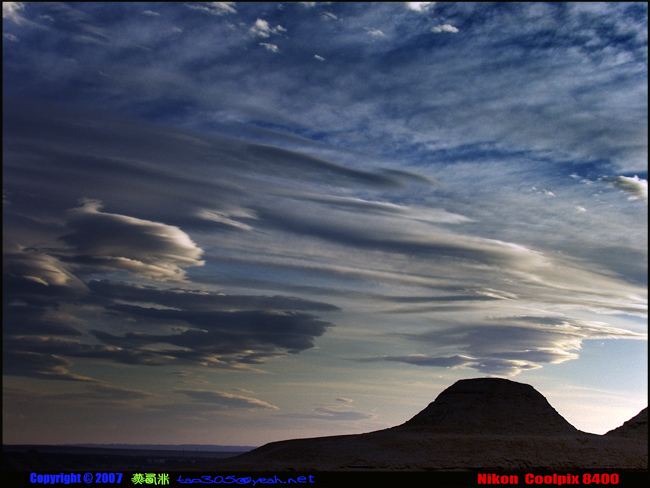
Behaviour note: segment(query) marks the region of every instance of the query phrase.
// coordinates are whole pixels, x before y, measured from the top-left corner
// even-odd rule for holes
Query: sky
[[[457,380],[493,376],[534,385],[560,414],[580,430],[601,434],[617,427],[647,406],[647,207],[647,3],[345,3],[325,2],[55,3],[3,2],[3,444],[213,444],[255,446],[283,439],[368,432],[405,423]]]

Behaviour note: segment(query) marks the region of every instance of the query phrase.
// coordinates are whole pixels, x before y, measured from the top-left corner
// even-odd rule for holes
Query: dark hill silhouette
[[[621,426],[606,433],[606,436],[636,439],[648,441],[648,409],[647,407],[641,411],[641,412],[631,419],[626,422]]]
[[[442,392],[429,406],[405,423],[402,427],[422,428],[429,432],[469,434],[524,435],[578,435],[582,433],[564,419],[548,402],[545,397],[529,385],[499,378],[482,378],[476,379],[460,380]]]
[[[469,470],[564,470],[597,469],[647,470],[647,439],[618,437],[613,435],[602,436],[581,432],[570,424],[554,410],[545,398],[531,386],[503,379],[481,378],[459,381],[444,391],[424,410],[402,425],[365,434],[324,437],[273,442],[240,456],[195,467],[200,470],[229,469],[256,471],[281,471],[408,470],[412,471],[433,470],[446,471]]]

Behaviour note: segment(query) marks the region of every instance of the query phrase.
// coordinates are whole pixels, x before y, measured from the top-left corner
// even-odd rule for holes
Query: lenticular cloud
[[[63,236],[62,240],[75,248],[77,255],[69,260],[78,264],[122,270],[147,278],[162,280],[182,280],[186,276],[181,267],[200,266],[205,263],[199,259],[203,251],[195,245],[188,235],[177,227],[118,214],[101,212],[102,202],[95,200],[85,200],[80,207],[68,211],[68,227],[73,229],[72,233]]]

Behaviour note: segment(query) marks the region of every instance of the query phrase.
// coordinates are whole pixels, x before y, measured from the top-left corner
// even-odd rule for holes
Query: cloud
[[[283,205],[272,209],[258,209],[259,215],[266,221],[283,230],[302,235],[310,235],[333,242],[361,249],[371,249],[432,259],[458,259],[462,261],[504,266],[522,269],[529,269],[547,260],[534,251],[515,244],[457,234],[445,230],[432,228],[429,224],[416,221],[406,227],[403,219],[380,218],[367,212],[362,222],[353,219],[354,213],[348,210],[337,210],[333,209],[316,220],[311,217],[312,213],[306,205],[297,208]],[[462,217],[440,212],[437,217],[442,220],[463,221]],[[367,206],[385,210],[400,210],[388,205],[370,204],[368,201]],[[436,212],[431,210],[429,217],[436,221]],[[367,204],[357,202],[359,206]]]
[[[254,24],[250,29],[251,33],[260,37],[267,38],[274,34],[279,34],[287,31],[286,29],[280,25],[272,28],[266,20],[258,18]]]
[[[83,358],[95,360],[104,360],[122,364],[156,366],[171,364],[180,360],[191,362],[196,362],[197,354],[183,354],[183,351],[176,351],[176,355],[171,355],[162,350],[150,349],[142,347],[118,347],[89,343],[87,336],[83,337],[84,341],[50,336],[17,336],[5,337],[4,344],[10,344],[16,355],[26,355],[25,357],[36,354],[35,358],[51,359],[55,357],[59,364],[66,367],[70,367],[74,364],[67,358]],[[25,369],[25,375],[19,367],[13,367],[13,362],[20,364],[20,357],[16,356],[7,360],[14,376],[29,376],[29,369]],[[67,379],[62,377],[49,376],[50,379]],[[39,363],[35,359],[35,364]]]
[[[379,417],[375,414],[351,410],[349,405],[339,405],[333,404],[314,408],[314,413],[309,413],[281,414],[281,416],[296,419],[319,420],[343,422],[352,422],[375,419]]]
[[[76,255],[67,260],[80,265],[126,271],[135,275],[154,279],[182,281],[185,277],[184,267],[193,266],[201,266],[205,263],[199,259],[203,251],[194,244],[190,237],[177,227],[117,214],[101,212],[102,204],[96,200],[85,200],[81,206],[67,212],[67,225],[73,231],[61,237],[62,241],[74,247]]]
[[[57,297],[81,295],[85,293],[86,287],[84,283],[68,269],[68,265],[57,258],[34,249],[15,244],[11,245],[6,243],[3,254],[3,283],[14,298],[18,298],[26,300],[49,297]]]
[[[254,395],[254,392],[243,388],[232,388],[233,391],[236,391],[241,393],[245,393],[249,395]]]
[[[16,23],[21,23],[23,19],[18,13],[25,9],[25,2],[2,2],[3,19],[5,18],[11,20]]]
[[[318,127],[332,137],[351,142],[366,140],[366,147],[373,147],[373,141],[391,140],[390,147],[416,151],[418,158],[425,157],[429,149],[471,143],[474,134],[481,141],[501,143],[502,147],[572,153],[565,161],[577,159],[595,161],[600,157],[631,165],[629,155],[644,153],[644,127],[633,128],[629,121],[638,117],[636,107],[644,107],[643,90],[631,77],[635,69],[642,69],[643,33],[643,15],[634,14],[635,8],[611,5],[585,11],[582,7],[569,5],[558,19],[551,7],[540,4],[499,6],[492,4],[444,5],[447,18],[461,29],[465,20],[472,21],[472,35],[454,47],[463,55],[450,58],[443,36],[422,37],[423,32],[431,28],[424,23],[407,31],[401,23],[394,29],[401,34],[397,43],[365,43],[379,56],[367,56],[355,65],[354,59],[341,58],[341,73],[347,73],[348,83],[334,83],[325,90],[325,73],[311,81],[318,85],[292,92],[290,71],[278,66],[253,82],[255,69],[242,61],[236,69],[243,69],[252,85],[235,100],[225,100],[220,94],[229,89],[228,75],[211,84],[184,69],[198,51],[189,47],[209,45],[212,61],[225,74],[220,58],[246,42],[214,29],[197,28],[178,51],[158,72],[135,60],[125,70],[126,93],[144,93],[159,100],[169,99],[170,94],[185,92],[184,98],[211,113],[226,105],[242,116],[238,120],[257,120],[244,114],[253,107],[273,111],[284,117],[297,117],[300,125]],[[309,47],[324,57],[334,59],[337,52],[348,52],[346,45],[361,46],[363,36],[354,36],[346,29],[337,37],[306,23],[300,34],[311,32]],[[353,25],[360,31],[364,25],[384,25],[396,9],[387,6],[377,9],[360,9]],[[608,83],[605,63],[629,60],[624,76],[630,87],[620,88],[622,83]],[[330,105],[356,107],[344,121],[333,115]],[[286,109],[296,96],[310,101],[299,114]],[[428,88],[414,94],[412,90],[400,90],[398,86],[417,86],[420,79],[430,80]],[[518,87],[506,89],[502,82],[504,65],[509,79],[520,79]],[[448,106],[453,98],[442,94],[456,91],[462,86],[461,104]],[[375,74],[366,80],[363,73],[375,73],[374,68],[385,64],[390,61],[383,78]],[[509,103],[492,104],[485,92],[496,94],[499,101],[507,90]],[[479,85],[463,83],[481,64]],[[101,64],[121,64],[119,54],[102,53],[106,58]],[[624,101],[615,106],[606,94],[609,89],[619,92]],[[579,98],[570,97],[587,77],[591,82]],[[423,52],[438,62],[423,65],[417,61]],[[548,100],[548,92],[540,87],[551,85],[560,96]],[[589,30],[596,24],[605,26],[591,38],[588,48]],[[357,91],[364,81],[371,81],[375,90]],[[354,129],[363,126],[364,117],[373,121],[364,132]],[[550,32],[558,32],[556,39],[567,40],[563,44],[547,38]],[[554,109],[550,112],[532,109],[545,104]],[[605,138],[604,124],[617,134]],[[441,44],[443,49],[426,50],[427,44]],[[161,82],[160,71],[164,71],[169,85]],[[229,48],[221,50],[215,46],[219,41]],[[480,43],[487,35],[495,43]],[[403,18],[414,12],[403,8]],[[35,74],[30,79],[41,80],[46,78]],[[259,16],[248,17],[250,26]],[[538,52],[541,56],[527,56],[527,52]],[[306,67],[294,64],[294,69],[302,71]],[[529,69],[532,64],[540,65],[542,69]],[[149,79],[157,79],[157,86],[153,87]],[[579,65],[580,74],[570,70]],[[309,96],[312,89],[321,96]],[[300,52],[294,44],[292,54]]]
[[[220,16],[222,15],[235,13],[238,11],[234,8],[235,2],[202,2],[200,3],[186,3],[186,6],[191,9],[201,11],[208,14],[213,15]]]
[[[475,359],[465,356],[438,357],[434,357],[412,354],[414,355],[398,356],[385,356],[366,358],[359,360],[366,362],[383,361],[400,362],[420,366],[428,366],[435,367],[452,368],[471,365],[475,362]]]
[[[386,37],[386,34],[382,31],[378,29],[374,29],[366,28],[368,34],[374,37]]]
[[[441,25],[435,26],[431,28],[431,32],[436,33],[441,33],[445,32],[450,33],[458,33],[459,29],[449,24],[445,24]]]
[[[312,155],[308,152],[270,145],[258,144],[250,144],[243,148],[235,148],[241,150],[241,156],[245,156],[244,161],[237,163],[243,168],[247,168],[259,173],[280,177],[290,183],[297,179],[304,184],[331,185],[332,187],[366,185],[373,187],[396,188],[403,187],[403,179],[397,175],[380,172],[362,170],[322,157]]]
[[[160,16],[160,13],[154,11],[148,10],[144,10],[146,11],[141,12],[145,15],[156,17]]]
[[[408,355],[406,356],[383,356],[363,359],[360,361],[384,361],[399,362],[418,366],[448,368],[454,369],[459,367],[475,369],[485,374],[504,376],[515,376],[525,370],[538,369],[543,367],[534,363],[521,360],[486,358],[478,359],[465,356],[437,357],[433,357],[422,355]]]
[[[13,375],[64,380],[91,381],[87,378],[73,374],[67,369],[74,364],[67,358],[83,358],[96,361],[108,361],[130,365],[157,366],[176,364],[186,364],[223,369],[257,371],[253,366],[263,364],[269,359],[299,352],[314,347],[314,340],[333,325],[301,310],[338,311],[336,306],[295,297],[227,295],[196,289],[162,289],[152,286],[91,280],[83,295],[57,296],[55,301],[37,301],[27,296],[30,306],[20,302],[24,298],[15,290],[4,297],[3,314],[4,346],[12,350],[14,354],[5,356],[5,370]],[[99,322],[109,330],[89,330],[90,334],[83,333],[89,326],[80,317],[84,317],[84,306],[93,314],[103,310],[106,318]],[[112,328],[122,329],[124,324],[128,328],[137,326],[150,332],[127,332],[121,335],[112,333]],[[64,303],[65,310],[55,311],[48,307]],[[72,327],[66,321],[75,320],[79,328]],[[31,360],[34,366],[27,368],[23,364]]]
[[[185,348],[191,356],[229,355],[236,356],[238,361],[256,363],[266,356],[271,357],[277,354],[276,349],[286,349],[290,354],[314,347],[313,339],[324,333],[332,324],[318,319],[313,315],[300,312],[270,311],[232,311],[234,312],[165,310],[127,305],[113,305],[112,309],[134,317],[140,317],[168,324],[183,323],[192,327],[179,334],[159,335],[136,333],[128,333],[120,337],[97,331],[95,335],[105,342],[121,346],[163,343]],[[182,356],[186,354],[167,350],[166,354]]]
[[[110,215],[127,216],[137,207],[139,220],[175,227],[190,236],[196,248],[207,250],[200,257],[216,266],[202,274],[202,281],[224,284],[224,275],[211,271],[232,266],[284,270],[265,283],[303,293],[305,289],[282,275],[344,280],[347,287],[366,289],[370,283],[431,287],[441,280],[435,276],[451,276],[465,287],[471,308],[491,309],[476,296],[488,289],[496,289],[500,297],[512,292],[522,301],[534,300],[538,306],[577,303],[600,310],[632,310],[623,298],[635,292],[610,277],[613,271],[624,280],[645,279],[642,265],[645,244],[628,232],[611,231],[618,236],[625,235],[631,244],[613,250],[607,231],[615,221],[623,230],[630,218],[591,210],[603,207],[590,202],[590,213],[601,220],[596,225],[577,212],[565,216],[563,195],[568,191],[551,186],[559,196],[549,200],[541,225],[520,224],[521,212],[534,204],[519,193],[515,198],[506,188],[496,196],[484,189],[498,186],[509,166],[500,166],[498,171],[485,172],[480,161],[470,168],[484,184],[476,188],[481,205],[458,204],[458,198],[439,198],[458,184],[465,188],[469,180],[455,181],[453,167],[437,176],[445,182],[435,184],[402,174],[411,172],[361,169],[333,152],[319,152],[315,145],[306,150],[195,135],[128,124],[122,127],[100,118],[93,127],[76,128],[66,114],[54,111],[53,121],[35,121],[31,109],[8,119],[8,143],[24,137],[30,143],[17,152],[7,143],[8,162],[5,166],[5,183],[12,204],[6,211],[4,226],[22,243],[11,260],[38,262],[38,273],[30,268],[12,275],[40,297],[55,290],[27,278],[42,277],[43,260],[79,282],[79,291],[66,290],[83,295],[85,286],[76,275],[86,280],[113,269],[103,261],[83,263],[75,246],[64,247],[58,236],[73,230],[65,219],[60,227],[39,226],[34,238],[22,239],[12,207],[58,223],[68,202],[84,195],[56,193],[68,180],[92,195],[99,193],[113,211]],[[443,311],[440,307],[462,306],[450,300],[402,306],[401,312]],[[191,178],[191,173],[178,171],[177,160],[191,161],[202,175],[219,174],[219,178]],[[94,141],[95,155],[91,166],[78,147],[78,140]],[[34,168],[29,179],[21,178],[17,163],[29,154]],[[574,250],[566,250],[578,229],[593,236]],[[23,195],[40,190],[48,204],[37,206]],[[507,281],[497,290],[490,282],[496,276],[518,280],[516,287]],[[428,200],[402,200],[405,191],[426,195]],[[46,249],[33,244],[43,242],[45,229],[52,237]],[[50,166],[38,161],[57,161],[57,172],[49,172]],[[493,232],[494,215],[500,215],[499,232]],[[19,130],[26,126],[34,128],[30,138]],[[580,265],[567,257],[582,252]],[[327,285],[317,293],[338,293]],[[53,145],[53,136],[60,151],[42,150]],[[590,194],[572,194],[579,203]],[[592,224],[604,229],[597,234],[590,231]],[[421,272],[431,265],[439,274]],[[609,265],[610,279],[601,271]],[[602,249],[588,250],[597,241]],[[601,289],[617,294],[606,297]],[[462,157],[472,156],[466,147]],[[274,185],[262,183],[272,177]],[[117,194],[111,188],[118,188],[126,188]],[[555,252],[562,249],[567,259]],[[571,222],[572,215],[583,217]],[[567,289],[577,292],[569,297]],[[554,225],[551,233],[545,225]]]
[[[300,4],[304,7],[307,8],[313,8],[319,5],[328,5],[332,3],[333,2],[297,2]]]
[[[19,376],[39,379],[72,381],[83,382],[96,382],[97,380],[84,376],[71,373],[68,368],[74,364],[70,361],[56,354],[43,354],[25,351],[8,350],[4,348],[3,353],[3,374],[13,376]]]
[[[419,12],[425,12],[434,6],[436,2],[405,2],[407,9]]]
[[[473,220],[462,215],[454,214],[440,208],[423,207],[411,205],[409,206],[386,202],[366,200],[359,198],[343,197],[324,195],[301,195],[297,194],[290,197],[313,202],[323,203],[333,208],[368,214],[382,215],[389,216],[398,216],[405,219],[432,223],[447,224],[457,224],[471,222]]]
[[[114,386],[104,382],[79,382],[76,389],[70,392],[50,393],[23,388],[5,388],[8,395],[21,397],[22,401],[28,398],[28,403],[45,406],[48,410],[63,408],[67,410],[74,408],[87,409],[99,406],[105,406],[109,408],[123,407],[133,408],[139,402],[153,399],[159,396],[146,391]]]
[[[278,407],[272,405],[266,402],[254,398],[222,392],[210,390],[203,390],[181,389],[173,389],[174,392],[184,394],[190,397],[195,402],[210,404],[212,406],[231,409],[255,409],[278,410]]]
[[[354,421],[374,419],[377,418],[377,415],[363,412],[345,410],[341,410],[324,407],[317,407],[315,410],[316,414],[310,417],[305,417],[319,420],[342,421]]]
[[[631,196],[627,199],[632,200],[640,199],[648,203],[648,183],[646,179],[641,179],[637,176],[631,177],[620,176],[611,179],[611,185],[631,194]]]
[[[93,44],[98,46],[125,47],[147,50],[141,43],[128,41],[124,36],[114,35],[110,28],[101,27],[95,22],[95,18],[78,5],[71,5],[60,3],[45,4],[32,15],[31,20],[21,17],[17,14],[18,9],[10,7],[8,15],[13,21],[30,27],[35,32],[46,33],[53,38],[72,40],[83,45]],[[7,10],[6,1],[3,5],[3,18]],[[22,2],[7,2],[13,5],[22,5]],[[30,14],[34,6],[30,5]],[[38,14],[38,11],[46,13]],[[72,65],[69,61],[67,65]],[[142,12],[138,10],[137,14]]]
[[[230,227],[233,227],[241,230],[250,231],[253,229],[251,226],[234,219],[230,217],[250,219],[258,219],[255,213],[244,209],[226,212],[215,210],[202,209],[197,212],[197,216],[202,219],[220,223]]]
[[[86,386],[87,390],[91,390],[83,395],[85,398],[95,398],[113,402],[117,401],[130,402],[138,400],[149,399],[157,397],[158,396],[145,391],[128,388],[117,387],[106,383],[95,383]]]
[[[53,355],[111,361],[124,364],[155,366],[174,364],[190,364],[229,369],[244,369],[256,371],[252,366],[262,364],[269,359],[295,353],[314,347],[314,340],[334,325],[300,310],[339,311],[336,306],[294,297],[227,295],[200,290],[162,289],[152,286],[91,280],[83,299],[76,295],[70,299],[82,300],[82,304],[66,304],[66,315],[47,308],[52,302],[43,302],[40,309],[10,302],[20,295],[15,294],[5,297],[10,301],[3,306],[4,344],[17,353]],[[75,313],[83,317],[84,307],[107,312],[104,326],[119,328],[119,324],[144,327],[150,332],[129,332],[119,335],[103,330],[90,330],[91,336],[81,332],[88,328],[83,320],[79,320],[79,330],[66,323]],[[79,341],[57,336],[79,336]],[[48,378],[63,379],[62,372],[59,376],[50,374]],[[69,366],[73,364],[66,361],[54,365]],[[19,374],[21,368],[12,368],[12,374]],[[100,344],[87,340],[93,336]]]
[[[526,370],[532,370],[541,368],[542,366],[536,364],[523,361],[513,360],[491,359],[482,359],[471,367],[485,374],[500,376],[514,376]]]
[[[81,336],[82,334],[78,329],[69,324],[71,318],[66,314],[60,314],[42,305],[53,303],[46,303],[32,300],[28,301],[17,298],[17,294],[6,294],[3,306],[3,332],[5,337],[17,335],[22,335],[73,336]],[[54,303],[58,305],[58,301]]]
[[[434,356],[419,354],[403,356],[385,356],[366,358],[361,361],[395,361],[420,366],[451,368],[463,367],[475,369],[488,374],[507,375],[515,375],[524,370],[541,368],[543,364],[558,364],[566,361],[578,359],[582,341],[588,339],[618,338],[643,339],[643,335],[620,329],[610,327],[605,324],[597,324],[561,317],[522,316],[496,319],[481,325],[461,325],[414,334],[395,334],[423,344],[428,344],[437,350],[454,350],[463,351],[463,355],[443,356]]]
[[[108,303],[118,302],[145,303],[151,303],[170,308],[209,312],[220,311],[226,312],[239,311],[289,311],[341,311],[338,307],[327,303],[319,302],[296,297],[278,295],[270,296],[246,295],[227,295],[223,293],[212,292],[202,289],[182,289],[178,288],[164,289],[154,286],[111,281],[107,280],[93,280],[88,283],[89,288],[96,296],[95,300],[102,300],[109,299]]]
[[[4,251],[5,334],[33,339],[13,342],[18,352],[135,365],[245,369],[316,346],[332,325],[326,314],[342,309],[343,321],[355,332],[356,321],[370,320],[377,335],[392,332],[398,318],[405,332],[421,331],[434,321],[439,330],[430,337],[402,336],[405,347],[368,352],[383,361],[434,367],[460,367],[499,374],[575,359],[580,341],[598,336],[637,338],[576,321],[571,317],[596,312],[615,325],[622,314],[644,315],[647,311],[645,206],[627,203],[607,182],[641,200],[641,180],[597,180],[603,175],[635,174],[622,168],[636,165],[642,179],[645,158],[631,157],[646,145],[645,22],[642,7],[605,4],[583,10],[577,3],[558,10],[546,4],[437,4],[434,13],[428,1],[415,6],[338,4],[331,10],[343,21],[323,22],[325,10],[237,7],[237,23],[161,3],[155,22],[143,22],[141,5],[99,7],[127,9],[98,26],[94,7],[29,4],[29,19],[46,18],[50,43],[26,56],[19,49],[41,42],[33,29],[20,29],[21,43],[4,53],[6,91],[3,184],[7,200],[2,228],[17,245]],[[508,318],[514,309],[566,314],[567,325]],[[279,24],[289,27],[292,38],[283,35],[283,56],[264,55],[255,45],[287,33]],[[194,4],[208,15],[234,14],[235,5]],[[41,99],[72,100],[87,111],[39,102],[25,103],[36,92]],[[387,42],[370,42],[368,26],[381,27]],[[89,36],[97,42],[70,43],[71,36]],[[168,39],[173,26],[183,27],[183,35]],[[89,201],[66,213],[84,196],[104,203]],[[527,189],[547,189],[543,198]],[[443,36],[463,29],[464,36]],[[492,333],[500,342],[481,339]],[[131,44],[108,42],[120,37]]]
[[[260,46],[262,46],[267,50],[271,52],[279,52],[279,49],[277,45],[268,43],[259,43]]]
[[[274,372],[243,375],[248,390],[281,389],[286,366],[308,367],[317,358],[319,379],[344,394],[360,378],[345,368],[385,371],[381,383],[366,384],[369,393],[384,395],[397,375],[455,378],[464,375],[512,375],[542,367],[556,377],[592,360],[583,342],[605,337],[622,349],[647,336],[647,205],[640,185],[647,180],[647,8],[642,4],[451,3],[383,4],[343,3],[309,8],[260,4],[65,4],[33,2],[3,20],[20,44],[7,39],[3,62],[3,344],[8,381],[85,393],[71,404],[94,406],[78,413],[90,423],[134,425],[133,417],[119,418],[132,403],[140,411],[148,389],[192,388],[156,410],[165,421],[195,415],[205,427],[222,416],[240,420],[272,409],[219,413],[224,406],[247,410],[256,394],[231,389],[235,373]],[[307,426],[314,420],[367,421],[372,416],[333,396],[331,402],[302,409]],[[211,373],[219,373],[220,390],[244,397],[241,401],[210,390]],[[52,402],[29,407],[44,419]],[[97,404],[109,401],[123,409],[116,414]],[[286,413],[290,401],[268,397]]]
[[[3,36],[6,39],[12,42],[20,42],[19,38],[14,35],[10,33],[4,33]]]
[[[6,105],[3,109],[12,120],[12,137],[27,137],[30,141],[30,149],[39,167],[39,178],[21,182],[17,198],[21,198],[19,205],[30,204],[22,195],[35,190],[34,186],[47,187],[48,212],[67,208],[61,202],[87,197],[89,192],[117,210],[116,214],[126,215],[134,206],[138,208],[140,218],[180,226],[193,225],[205,229],[209,221],[223,227],[252,226],[254,211],[244,200],[273,204],[267,197],[271,192],[292,186],[299,180],[301,186],[326,184],[335,188],[342,186],[353,188],[358,185],[381,188],[402,188],[408,183],[402,175],[354,168],[336,159],[276,145],[248,143],[229,137],[190,137],[179,131],[148,128],[134,124],[101,119],[91,126],[76,128],[74,120],[86,115],[69,113],[57,109],[42,111],[44,118],[37,122],[33,116],[38,107],[13,109]],[[85,155],[75,139],[70,138],[71,133],[97,141],[93,155]],[[191,172],[179,171],[178,160],[202,169],[210,177],[198,178]],[[19,168],[8,164],[5,168],[5,178],[14,173],[13,182],[17,183]],[[70,181],[75,181],[72,198],[60,190]],[[45,159],[57,161],[57,173],[44,164]],[[262,182],[275,177],[279,186],[271,187]],[[16,158],[25,153],[23,147],[17,154],[8,145],[6,149]],[[118,199],[110,188],[124,188]],[[101,138],[100,133],[111,134],[110,138]],[[45,186],[46,180],[57,184]],[[28,127],[33,127],[34,131],[24,131]],[[127,132],[134,137],[122,137]],[[51,139],[58,135],[56,143]],[[190,220],[188,214],[196,217]]]

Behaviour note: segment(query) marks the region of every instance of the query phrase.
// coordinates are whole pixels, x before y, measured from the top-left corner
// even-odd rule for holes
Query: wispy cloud
[[[156,398],[158,396],[147,392],[134,389],[118,387],[104,383],[95,383],[86,387],[92,392],[87,396],[96,399],[102,399],[113,402],[120,401],[131,402],[137,400]]]
[[[221,15],[236,13],[237,11],[234,6],[237,2],[193,2],[191,3],[186,3],[186,6],[191,9],[200,11],[212,15],[222,16]]]
[[[69,367],[73,365],[72,361],[54,354],[42,354],[26,351],[9,351],[3,354],[3,374],[50,380],[80,381],[83,382],[94,382],[97,380],[87,377],[69,372]]]
[[[241,409],[263,409],[278,410],[278,408],[266,402],[254,398],[222,392],[209,390],[175,389],[174,392],[188,395],[194,402],[206,403],[217,407]]]
[[[271,52],[275,52],[275,53],[279,52],[279,49],[277,45],[269,43],[260,43],[259,45],[263,47],[267,50]]]
[[[267,310],[282,311],[287,310],[340,311],[338,307],[330,304],[308,300],[302,298],[278,295],[272,296],[240,295],[232,295],[200,289],[175,288],[161,289],[155,286],[139,285],[128,283],[103,280],[93,280],[88,283],[88,288],[99,297],[103,297],[122,302],[145,303],[164,305],[169,308],[199,310],[208,312],[237,310],[241,311]]]
[[[313,409],[313,413],[301,413],[281,414],[285,417],[296,419],[317,420],[339,422],[355,422],[373,420],[377,418],[376,414],[355,410],[352,406],[353,400],[343,398],[337,398],[335,403],[320,404]]]
[[[147,324],[148,331],[116,333],[107,328],[92,331],[97,348],[81,350],[67,343],[69,357],[103,357],[122,364],[164,365],[177,362],[233,369],[260,365],[275,357],[310,349],[332,324],[311,314],[332,312],[342,308],[320,301],[281,295],[268,296],[215,293],[196,282],[198,270],[219,263],[237,263],[249,270],[260,266],[283,270],[290,276],[318,276],[325,280],[344,280],[346,286],[363,294],[379,283],[387,283],[382,302],[370,300],[371,310],[414,315],[428,313],[479,313],[478,317],[467,318],[479,337],[496,326],[478,327],[486,315],[502,312],[512,305],[553,309],[575,307],[604,313],[644,313],[645,301],[629,299],[636,288],[582,264],[514,242],[473,235],[470,229],[482,229],[484,216],[468,206],[463,209],[469,216],[431,205],[392,201],[372,193],[392,192],[407,185],[435,188],[425,179],[406,178],[403,174],[358,170],[298,151],[220,138],[217,144],[223,154],[217,163],[221,177],[213,182],[223,189],[216,198],[210,193],[193,192],[191,202],[180,197],[171,212],[161,212],[167,199],[185,186],[198,184],[175,172],[173,164],[158,173],[149,173],[149,158],[155,158],[161,170],[170,161],[190,155],[197,164],[216,147],[208,138],[191,139],[176,133],[159,134],[128,128],[156,148],[165,147],[165,140],[173,140],[166,153],[143,154],[140,161],[125,162],[111,153],[124,150],[114,146],[96,149],[104,165],[112,165],[114,178],[126,174],[139,184],[156,175],[157,186],[136,196],[139,218],[119,211],[105,212],[97,200],[88,200],[66,211],[55,192],[48,198],[62,210],[49,218],[59,222],[48,245],[37,245],[9,214],[5,224],[14,227],[13,237],[21,243],[6,255],[6,281],[13,284],[14,298],[53,304],[81,299],[99,305],[121,320]],[[411,364],[439,364],[462,357],[469,358],[463,365],[484,371],[520,371],[543,363],[577,358],[576,353],[543,338],[559,336],[509,324],[508,332],[530,332],[530,343],[497,351],[456,349],[455,353],[426,356],[385,356]],[[70,180],[80,178],[74,156],[78,142],[67,143],[68,167],[63,160],[59,172],[66,171]],[[127,277],[185,283],[183,288],[163,288],[159,285],[126,283]],[[439,290],[420,301],[389,291],[396,284],[412,293]],[[85,194],[101,193],[103,181],[83,174]],[[37,329],[50,333],[80,333],[75,329],[64,329],[61,321],[53,320]],[[331,188],[334,181],[338,188],[362,189],[363,198],[347,196]],[[101,272],[121,273],[121,279],[91,279]],[[120,198],[104,192],[114,209],[124,205]],[[100,130],[122,132],[118,127],[97,120]],[[184,229],[212,229],[216,234],[193,233],[192,238]],[[21,202],[22,190],[9,195],[11,206]],[[570,345],[595,335],[574,333]],[[22,343],[17,350],[36,351],[34,343]],[[273,187],[258,183],[272,175],[276,183]],[[569,321],[579,330],[590,330],[583,322]],[[290,286],[289,280],[275,279],[275,286]],[[201,280],[216,282],[209,269]],[[43,322],[42,314],[31,316],[32,323]],[[461,343],[469,334],[449,336]],[[609,256],[607,262],[620,269],[622,265]],[[42,147],[44,139],[35,138],[33,147]],[[511,213],[502,213],[506,221],[517,218]],[[500,277],[500,287],[494,287],[494,276]],[[296,239],[305,244],[296,252]],[[247,191],[231,189],[246,184]],[[424,273],[423,265],[437,271]],[[170,334],[172,325],[183,327]],[[262,242],[248,236],[265,236]],[[7,175],[17,174],[10,166]]]
[[[375,29],[367,28],[366,30],[370,36],[380,38],[386,37],[386,35],[384,32],[379,29]]]
[[[334,409],[326,407],[318,407],[314,409],[316,413],[311,418],[318,420],[341,421],[354,421],[374,419],[377,416],[370,413],[359,412],[355,411]]]
[[[459,31],[460,30],[456,27],[452,25],[448,24],[445,24],[441,25],[435,26],[431,28],[431,32],[436,33],[441,33],[445,32],[450,33],[458,33]]]

